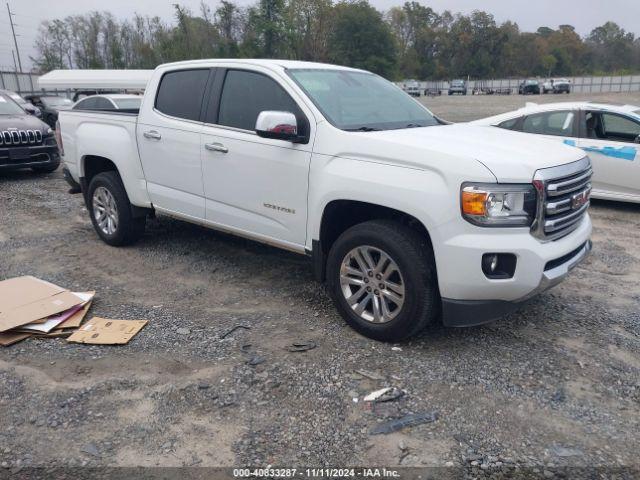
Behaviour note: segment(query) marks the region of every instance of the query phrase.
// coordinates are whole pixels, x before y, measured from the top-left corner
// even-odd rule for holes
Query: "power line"
[[[9,4],[7,1],[7,9],[12,32],[18,61],[19,70],[22,74],[22,65],[19,50],[17,41],[13,22],[12,13],[9,6]],[[15,62],[15,57],[14,59],[14,64]]]

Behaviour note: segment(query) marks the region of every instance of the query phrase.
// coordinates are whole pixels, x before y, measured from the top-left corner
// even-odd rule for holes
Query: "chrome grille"
[[[0,145],[4,145],[8,146],[15,145],[30,145],[42,143],[43,137],[41,130],[7,130],[0,132]]]
[[[565,236],[578,227],[588,209],[591,190],[591,182],[592,172],[590,160],[586,157],[578,161],[557,167],[538,170],[534,178],[534,184],[538,192],[538,209],[535,222],[532,227],[532,232],[536,237],[546,240],[555,240]]]

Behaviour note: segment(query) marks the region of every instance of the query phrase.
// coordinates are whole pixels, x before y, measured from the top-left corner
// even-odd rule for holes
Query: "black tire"
[[[87,204],[89,212],[94,228],[101,239],[106,243],[113,246],[122,246],[134,243],[144,234],[146,220],[146,216],[135,217],[132,212],[132,207],[125,190],[120,177],[117,172],[111,171],[100,173],[94,176],[90,182],[87,193]],[[118,221],[116,229],[112,234],[108,234],[99,227],[94,212],[94,192],[100,187],[105,188],[112,196],[117,207]]]
[[[329,252],[327,262],[327,283],[329,292],[340,314],[351,327],[367,337],[382,341],[399,341],[414,335],[435,321],[440,318],[441,306],[433,251],[428,241],[415,231],[397,222],[388,220],[374,220],[359,224],[345,231],[335,242]],[[386,252],[398,266],[404,281],[404,304],[394,318],[384,323],[374,323],[361,318],[348,304],[340,284],[340,271],[342,263],[348,253],[359,246],[370,246]]]
[[[58,163],[54,165],[41,166],[31,167],[33,172],[40,173],[51,173],[57,170],[59,166],[59,163]]]

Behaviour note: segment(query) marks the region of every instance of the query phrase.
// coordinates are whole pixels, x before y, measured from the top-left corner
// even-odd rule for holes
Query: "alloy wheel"
[[[401,312],[405,299],[405,283],[401,272],[396,262],[385,252],[377,247],[369,246],[359,246],[348,252],[341,263],[340,274],[340,281],[341,291],[347,303],[356,314],[363,320],[374,323],[386,323],[392,320]]]
[[[94,190],[92,201],[94,217],[98,226],[102,232],[108,235],[112,235],[117,231],[119,218],[118,215],[118,211],[115,199],[111,193],[107,188],[100,186]]]

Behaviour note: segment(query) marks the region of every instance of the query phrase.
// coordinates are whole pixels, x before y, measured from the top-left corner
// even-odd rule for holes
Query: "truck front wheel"
[[[327,259],[327,280],[330,293],[338,310],[350,326],[365,336],[381,341],[398,341],[412,336],[440,317],[440,302],[433,253],[429,242],[415,231],[397,222],[385,220],[375,220],[356,225],[343,233],[333,244]]]
[[[144,232],[146,217],[133,217],[131,205],[119,175],[113,171],[98,173],[90,182],[87,194],[87,200],[89,211],[94,228],[102,240],[106,243],[113,246],[122,246],[135,242]]]

